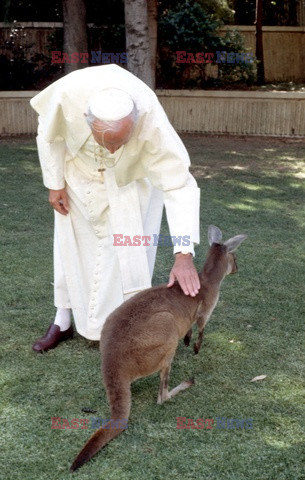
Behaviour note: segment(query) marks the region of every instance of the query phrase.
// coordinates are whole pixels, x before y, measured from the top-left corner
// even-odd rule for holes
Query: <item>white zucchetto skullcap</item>
[[[131,96],[126,92],[120,89],[114,88],[108,88],[95,93],[89,100],[89,108],[91,113],[97,118],[101,120],[110,121],[117,121],[122,119],[129,115],[132,111],[134,107],[134,104]]]

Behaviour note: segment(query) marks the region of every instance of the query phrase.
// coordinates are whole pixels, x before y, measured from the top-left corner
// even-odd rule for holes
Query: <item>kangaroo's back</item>
[[[129,351],[134,352],[136,346],[139,348],[155,344],[156,330],[161,329],[165,332],[173,322],[177,328],[184,326],[186,317],[190,317],[194,312],[199,299],[184,295],[178,283],[171,288],[167,288],[166,284],[150,288],[139,293],[124,303],[108,316],[103,328],[100,341],[101,355],[110,348],[111,342],[115,341],[116,349],[128,354]],[[162,312],[170,313],[170,316],[163,316]]]

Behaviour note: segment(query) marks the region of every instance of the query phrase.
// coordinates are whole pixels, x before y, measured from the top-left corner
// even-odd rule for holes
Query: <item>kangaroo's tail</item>
[[[75,471],[88,461],[101,449],[113,439],[123,432],[127,428],[127,424],[129,416],[131,400],[130,382],[120,381],[117,377],[112,383],[107,385],[107,392],[108,398],[111,408],[111,419],[94,433],[87,442],[74,460],[70,468],[70,471]]]

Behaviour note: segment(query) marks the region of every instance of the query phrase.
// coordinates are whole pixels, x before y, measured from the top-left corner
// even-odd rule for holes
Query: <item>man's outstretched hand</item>
[[[193,297],[197,295],[199,291],[200,287],[200,282],[198,274],[193,263],[193,259],[192,254],[186,254],[178,253],[174,256],[176,257],[174,265],[170,273],[169,282],[166,287],[172,287],[176,279],[185,295],[189,295]]]
[[[54,209],[58,212],[63,215],[67,215],[69,212],[69,207],[68,196],[66,190],[67,189],[55,190],[51,190],[50,188],[49,193],[49,202],[53,208]]]

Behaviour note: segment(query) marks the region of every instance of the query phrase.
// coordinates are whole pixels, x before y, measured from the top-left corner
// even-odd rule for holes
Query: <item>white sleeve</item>
[[[54,142],[50,143],[45,140],[43,130],[41,119],[39,118],[38,134],[36,138],[40,163],[42,171],[44,185],[49,189],[58,190],[65,188],[64,168],[66,147],[66,143],[62,137],[56,137]]]
[[[143,162],[149,179],[156,188],[163,191],[163,195],[170,235],[174,237],[173,243],[181,241],[181,245],[174,244],[174,254],[182,249],[194,254],[194,244],[199,244],[199,225],[200,191],[194,178],[189,171],[190,161],[188,153],[182,141],[170,123],[161,105],[157,104],[154,110],[144,118],[142,135],[147,137]]]
[[[163,192],[164,200],[166,211],[167,219],[171,236],[174,237],[174,253],[182,251],[191,253],[194,257],[194,244],[199,244],[199,221],[200,199],[200,190],[197,186],[195,179],[189,173],[189,178],[186,185],[184,187],[177,189]]]

